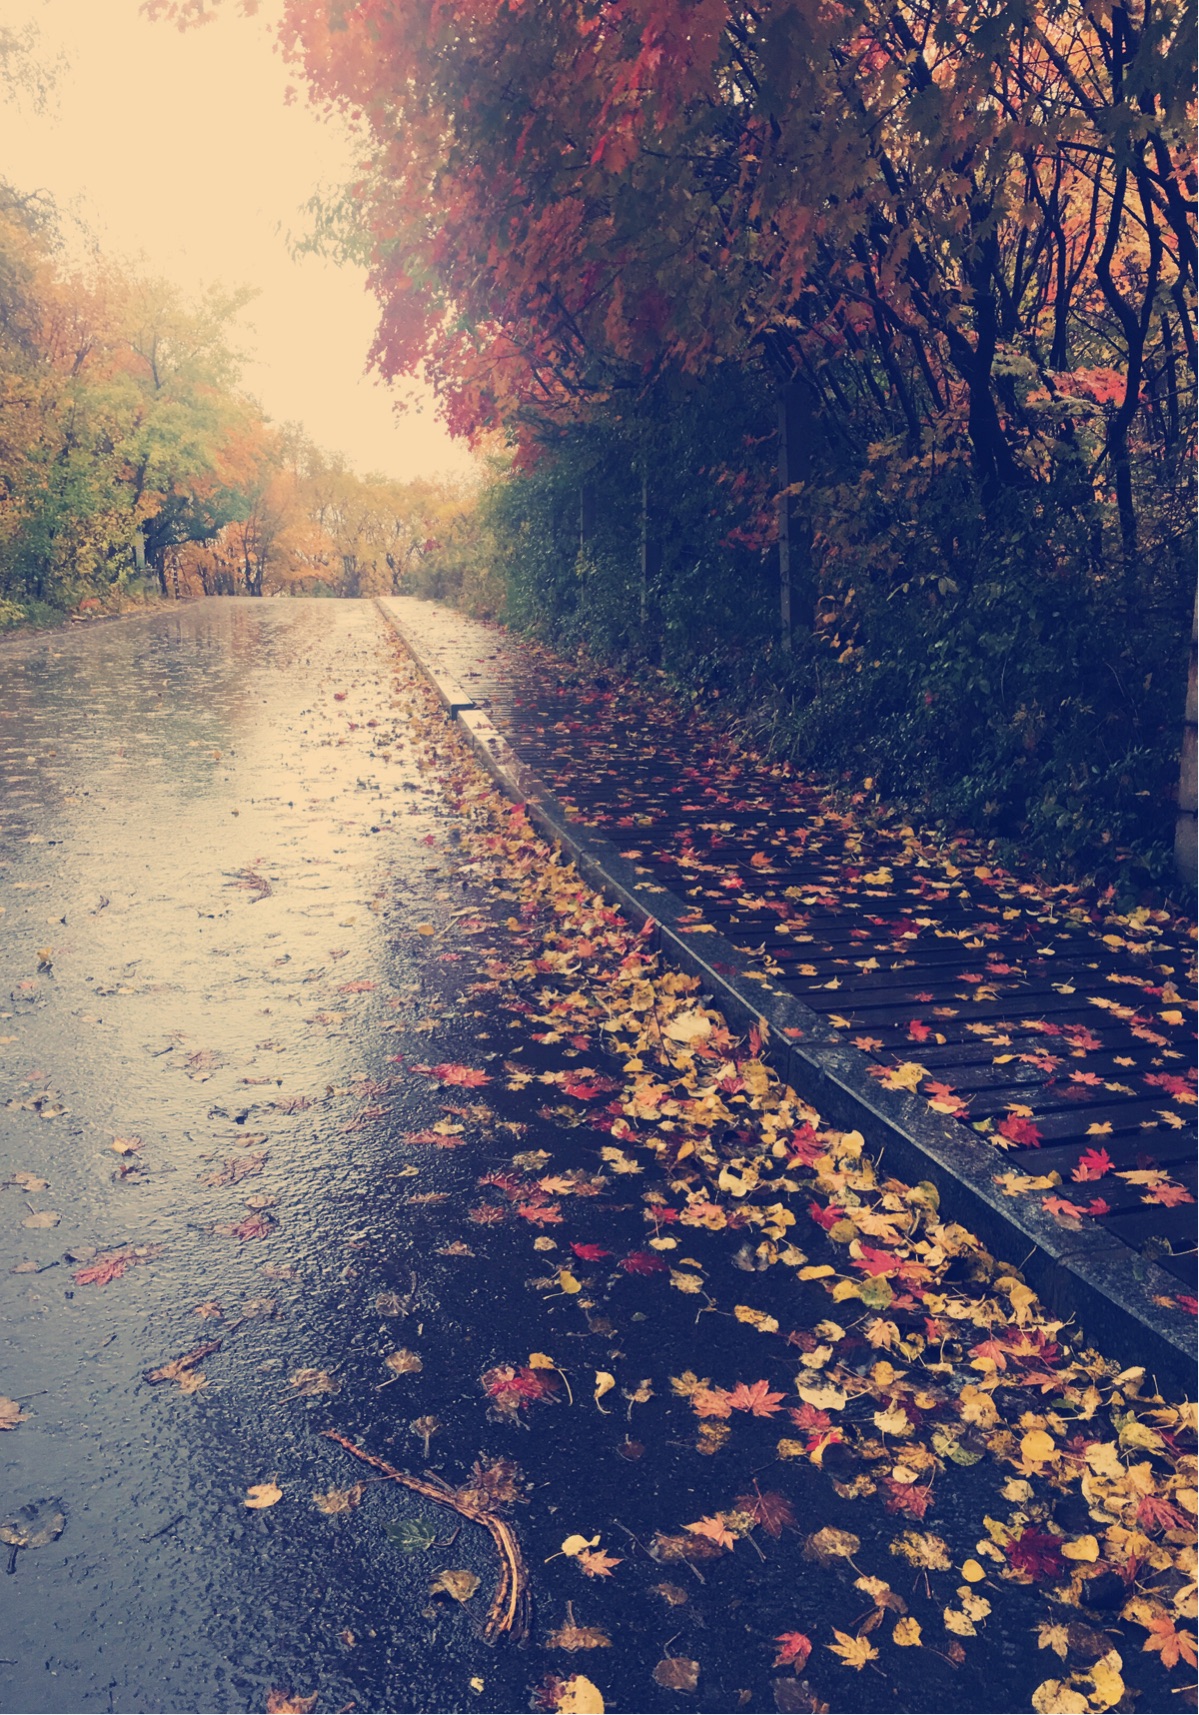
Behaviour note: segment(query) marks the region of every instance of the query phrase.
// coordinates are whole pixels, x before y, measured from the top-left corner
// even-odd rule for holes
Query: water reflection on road
[[[24,1405],[29,1418],[0,1439],[0,1511],[60,1495],[69,1523],[57,1543],[24,1553],[6,1585],[0,1708],[30,1710],[257,1708],[268,1684],[321,1673],[358,1689],[373,1682],[379,1708],[424,1677],[426,1706],[448,1707],[461,1697],[461,1671],[447,1653],[416,1668],[378,1628],[379,1590],[305,1498],[287,1522],[243,1508],[246,1485],[271,1480],[283,1451],[305,1444],[305,1402],[288,1382],[296,1364],[330,1368],[371,1330],[342,1306],[363,1207],[388,1167],[385,1131],[370,1114],[395,1040],[382,1029],[410,973],[390,934],[438,886],[435,805],[387,724],[389,633],[370,603],[212,601],[154,616],[0,644],[0,934],[0,1035],[6,1188],[0,1194],[1,1392]],[[220,1335],[236,1314],[248,1317],[196,1396],[146,1386],[141,1371]],[[107,1285],[73,1277],[112,1258],[125,1265]],[[252,1163],[240,1183],[223,1166],[230,1158]],[[196,1308],[220,1303],[225,1322]]]

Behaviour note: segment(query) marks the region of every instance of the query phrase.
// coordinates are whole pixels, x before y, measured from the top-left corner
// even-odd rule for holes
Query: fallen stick
[[[501,1574],[483,1632],[484,1640],[492,1644],[504,1633],[510,1634],[517,1643],[526,1642],[528,1634],[530,1601],[527,1576],[518,1539],[511,1525],[495,1513],[464,1502],[457,1491],[437,1478],[419,1479],[397,1469],[378,1457],[367,1452],[336,1431],[326,1430],[322,1435],[341,1446],[352,1455],[382,1472],[384,1476],[433,1501],[450,1507],[463,1517],[483,1526],[492,1537],[500,1557]]]

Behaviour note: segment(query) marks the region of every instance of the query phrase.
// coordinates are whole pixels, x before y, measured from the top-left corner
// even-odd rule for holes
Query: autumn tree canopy
[[[781,381],[805,376],[824,409],[848,424],[861,409],[903,435],[912,452],[964,442],[983,493],[1041,482],[1080,457],[1096,483],[1114,488],[1125,553],[1136,551],[1135,458],[1169,456],[1185,427],[1195,368],[1191,33],[1181,5],[1002,0],[818,5],[809,0],[539,0],[285,1],[282,39],[316,95],[359,118],[370,144],[350,212],[382,307],[375,357],[388,375],[425,365],[463,432],[643,386],[666,366],[696,372],[750,360]],[[180,0],[157,7],[186,18],[206,8]]]

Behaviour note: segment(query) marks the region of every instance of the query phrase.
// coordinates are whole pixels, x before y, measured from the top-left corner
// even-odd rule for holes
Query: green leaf
[[[436,1532],[426,1521],[416,1518],[403,1519],[399,1524],[384,1524],[384,1530],[388,1539],[404,1553],[411,1554],[425,1551],[432,1547],[436,1539]]]

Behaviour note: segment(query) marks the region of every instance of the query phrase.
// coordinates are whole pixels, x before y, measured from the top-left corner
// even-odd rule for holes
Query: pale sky
[[[395,415],[393,394],[364,370],[376,309],[359,271],[309,257],[294,262],[287,251],[286,233],[304,229],[303,205],[318,187],[332,188],[350,175],[354,145],[342,125],[320,119],[304,97],[285,105],[289,76],[266,23],[233,15],[187,33],[140,16],[139,0],[0,0],[4,25],[17,29],[32,21],[40,32],[39,58],[65,60],[44,113],[0,98],[0,173],[22,190],[48,189],[63,213],[79,219],[106,252],[173,281],[189,292],[206,283],[255,286],[261,294],[243,315],[244,384],[276,421],[300,421],[318,444],[344,453],[361,472],[376,470],[398,478],[467,473],[473,461],[436,420],[428,394],[417,394],[424,409]]]

